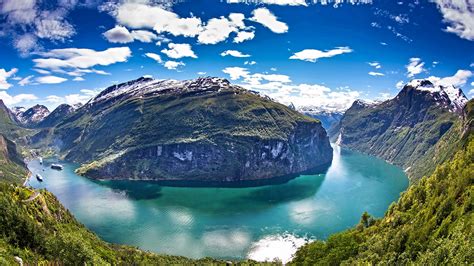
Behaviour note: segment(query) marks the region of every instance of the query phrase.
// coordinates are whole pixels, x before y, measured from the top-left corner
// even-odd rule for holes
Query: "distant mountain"
[[[109,87],[61,122],[55,127],[52,139],[66,159],[82,163],[78,172],[92,178],[109,179],[148,179],[170,181],[219,182],[224,183],[266,179],[299,173],[330,163],[332,159],[332,152],[327,135],[320,122],[299,113],[260,95],[231,84],[225,79],[209,77],[183,81],[142,78]]]
[[[451,86],[445,87],[434,84],[428,80],[414,80],[406,85],[395,98],[381,103],[369,103],[357,101],[346,111],[339,124],[331,131],[332,139],[336,140],[342,146],[380,157],[390,162],[405,168],[414,181],[434,169],[441,157],[445,156],[447,151],[438,149],[440,144],[449,141],[450,131],[459,130],[459,125],[454,125],[461,115],[467,100],[462,91]],[[425,165],[424,171],[414,173],[414,169],[422,169],[418,167],[412,168],[417,163]]]
[[[311,107],[301,107],[297,109],[300,113],[301,113],[321,121],[322,125],[327,131],[332,127],[333,127],[338,124],[341,119],[343,115],[343,111],[335,111],[323,110],[319,108]]]
[[[39,128],[48,127],[52,127],[56,125],[66,118],[69,115],[73,113],[73,112],[76,108],[70,105],[66,104],[61,104],[48,115],[38,123],[35,126]]]
[[[28,109],[24,110],[26,108],[20,107],[15,107],[14,110],[15,115],[17,120],[18,121],[23,125],[27,127],[31,127],[35,126],[48,116],[50,112],[46,106],[38,104]]]

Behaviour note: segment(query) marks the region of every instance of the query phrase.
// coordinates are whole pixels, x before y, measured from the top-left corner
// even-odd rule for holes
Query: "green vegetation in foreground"
[[[474,158],[473,111],[474,101],[470,100],[466,108],[465,125],[463,134],[457,146],[461,147],[452,159],[444,162],[429,176],[410,186],[397,202],[391,206],[382,219],[376,220],[369,218],[367,214],[363,215],[360,223],[356,228],[333,235],[326,241],[317,241],[306,245],[299,249],[292,263],[298,264],[321,265],[357,264],[408,264],[413,263],[427,265],[449,264],[453,265],[470,264],[474,263],[474,216],[473,212],[474,202]]]
[[[139,250],[132,247],[108,244],[99,238],[76,220],[69,211],[62,206],[55,196],[45,190],[41,190],[39,196],[30,201],[24,201],[36,194],[31,189],[7,184],[0,182],[0,265],[12,265],[16,264],[13,256],[17,256],[29,264],[48,263],[59,263],[69,265],[79,265],[90,264],[94,265],[121,264],[129,265],[184,264],[224,264],[225,262],[209,258],[194,260],[179,256],[159,255]]]

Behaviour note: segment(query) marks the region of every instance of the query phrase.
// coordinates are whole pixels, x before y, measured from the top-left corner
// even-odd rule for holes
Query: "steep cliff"
[[[17,150],[16,144],[0,133],[0,182],[17,183],[21,183],[22,179],[26,178],[29,172],[24,161],[22,157]]]
[[[201,78],[194,80],[181,81],[141,78],[130,82],[109,87],[75,112],[55,128],[53,141],[60,149],[65,159],[83,163],[78,172],[92,178],[105,179],[147,179],[167,181],[187,181],[228,183],[253,180],[267,179],[300,173],[329,164],[332,159],[332,151],[325,131],[319,121],[305,116],[271,100],[229,83],[227,80],[218,78]]]
[[[446,142],[452,142],[453,136],[459,135],[460,125],[457,121],[462,114],[462,109],[468,100],[461,91],[452,87],[445,87],[434,84],[427,80],[414,80],[406,85],[395,98],[381,103],[369,103],[357,101],[347,110],[337,127],[331,130],[332,137],[339,145],[377,156],[402,167],[407,170],[412,180],[416,180],[433,171],[435,166],[454,153],[455,149],[451,149],[449,153],[440,147],[447,147]]]

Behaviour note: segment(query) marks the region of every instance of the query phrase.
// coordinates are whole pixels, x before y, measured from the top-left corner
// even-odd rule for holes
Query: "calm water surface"
[[[286,262],[297,247],[309,239],[325,239],[328,235],[356,225],[364,211],[378,217],[382,216],[392,202],[398,199],[400,193],[408,187],[408,179],[402,170],[379,159],[335,147],[333,163],[326,173],[317,175],[302,175],[285,184],[250,188],[199,188],[165,187],[153,183],[132,181],[93,181],[75,174],[74,170],[78,165],[63,163],[66,168],[62,171],[51,170],[49,166],[53,161],[45,160],[44,167],[36,160],[29,162],[28,166],[34,174],[39,173],[46,179],[42,184],[33,177],[28,183],[35,188],[46,188],[55,194],[60,200],[80,221],[106,241],[131,245],[157,252],[198,258],[208,256],[230,259],[240,259],[249,257],[255,259],[271,259],[277,257]]]

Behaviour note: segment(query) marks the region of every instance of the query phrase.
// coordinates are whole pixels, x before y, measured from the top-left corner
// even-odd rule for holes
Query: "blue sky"
[[[300,0],[224,1],[199,0],[170,2],[137,0],[104,2],[91,0],[84,1],[70,0],[47,1],[31,0],[3,0],[0,5],[0,96],[9,106],[43,104],[53,108],[63,102],[71,103],[84,102],[105,87],[145,75],[160,79],[189,79],[201,76],[221,76],[250,89],[258,90],[284,103],[292,102],[298,106],[314,105],[333,110],[346,109],[355,98],[382,99],[395,96],[402,83],[414,78],[447,78],[455,85],[461,87],[470,99],[474,94],[474,4],[473,0],[395,1],[354,1],[356,5],[339,0],[339,4]]]

